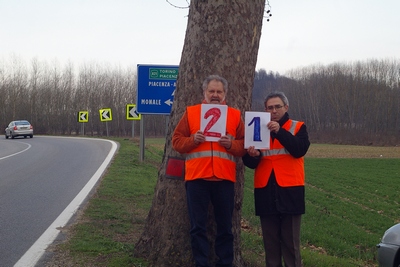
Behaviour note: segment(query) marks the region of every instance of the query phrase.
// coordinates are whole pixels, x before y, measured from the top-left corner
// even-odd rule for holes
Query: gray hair
[[[275,91],[270,93],[269,93],[265,99],[264,104],[265,106],[266,104],[269,99],[278,97],[283,101],[284,105],[285,105],[289,106],[289,102],[286,96],[283,92]]]
[[[215,80],[222,83],[223,85],[224,90],[225,94],[227,93],[228,89],[228,83],[226,79],[218,75],[210,75],[204,80],[202,85],[203,93],[207,88],[208,84],[212,81]]]

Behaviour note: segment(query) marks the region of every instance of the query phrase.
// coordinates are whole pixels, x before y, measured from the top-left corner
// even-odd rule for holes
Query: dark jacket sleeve
[[[250,156],[247,152],[242,158],[244,165],[252,169],[255,169],[258,165],[260,161],[261,157],[262,156],[254,157]]]
[[[298,158],[303,157],[307,152],[310,145],[310,141],[309,141],[307,129],[305,124],[303,124],[300,128],[298,133],[295,136],[281,127],[278,132],[279,133],[271,133],[271,136],[277,138],[279,141],[288,151],[293,157]]]

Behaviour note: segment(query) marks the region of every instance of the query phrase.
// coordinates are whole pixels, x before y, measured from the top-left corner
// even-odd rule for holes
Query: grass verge
[[[399,215],[399,198],[400,184],[398,183],[400,159],[395,157],[398,153],[391,151],[399,148],[387,148],[382,152],[380,148],[366,152],[360,147],[313,145],[305,160],[307,177],[306,198],[306,213],[303,217],[302,228],[302,254],[304,267],[319,267],[330,266],[334,267],[377,266],[375,258],[375,246],[379,241],[385,230],[400,220]],[[139,162],[139,143],[133,139],[114,138],[120,145],[119,151],[97,189],[75,223],[62,230],[68,238],[64,241],[54,245],[49,249],[53,255],[45,266],[95,266],[120,267],[127,266],[142,267],[147,266],[145,260],[133,258],[134,245],[142,232],[147,214],[150,209],[164,146],[164,139],[146,139],[145,162]],[[249,267],[264,267],[264,254],[258,217],[254,216],[252,177],[253,171],[246,168],[244,195],[242,233],[242,253]],[[332,149],[342,154],[341,158],[336,154],[328,158],[319,156],[332,153]],[[393,157],[379,157],[382,153]]]

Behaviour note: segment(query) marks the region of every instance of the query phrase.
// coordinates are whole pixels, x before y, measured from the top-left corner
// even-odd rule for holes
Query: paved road
[[[17,266],[23,266],[27,263],[21,263],[21,257],[25,256],[25,261],[32,261],[32,257],[37,257],[41,246],[48,245],[48,240],[54,233],[55,229],[48,229],[66,225],[64,221],[70,218],[95,184],[116,151],[116,143],[104,140],[85,138],[71,138],[34,136],[33,138],[0,139],[0,267],[13,266],[18,262]]]

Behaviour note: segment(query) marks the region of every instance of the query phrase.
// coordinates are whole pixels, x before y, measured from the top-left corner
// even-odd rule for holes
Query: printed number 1
[[[261,139],[261,135],[260,130],[261,132],[260,125],[260,117],[253,117],[253,118],[249,124],[247,125],[250,126],[254,123],[253,140],[254,141],[262,141]]]

